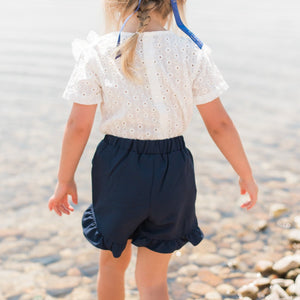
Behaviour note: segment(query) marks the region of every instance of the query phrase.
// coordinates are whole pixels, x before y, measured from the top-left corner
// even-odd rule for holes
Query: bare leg
[[[135,273],[136,282],[139,292],[140,296],[140,300],[169,300],[168,292],[167,277],[168,266],[172,253],[161,253],[155,252],[145,247],[138,247],[136,266]]]
[[[115,258],[110,250],[100,250],[99,267],[97,282],[98,290],[98,300],[125,300],[125,289],[124,282],[125,272],[130,262],[131,256],[131,240],[128,240],[126,247],[119,258]]]

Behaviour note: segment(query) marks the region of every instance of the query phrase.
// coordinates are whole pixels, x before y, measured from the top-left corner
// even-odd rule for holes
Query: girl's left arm
[[[72,197],[73,204],[78,204],[77,195],[77,190],[74,178],[75,172],[90,135],[94,120],[97,104],[89,105],[80,104],[74,102],[72,109],[65,128],[63,140],[59,167],[57,179],[58,179],[54,194],[50,197],[48,205],[50,210],[54,209],[59,216],[63,212],[67,214],[74,210],[72,206],[69,205],[67,197],[69,193]]]

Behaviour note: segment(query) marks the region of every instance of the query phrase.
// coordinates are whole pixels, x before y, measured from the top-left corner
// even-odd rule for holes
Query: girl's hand
[[[254,206],[257,200],[258,188],[254,180],[255,179],[249,180],[243,180],[241,177],[239,180],[240,189],[240,193],[243,195],[246,194],[247,191],[250,197],[250,201],[246,202],[241,205],[242,209],[244,207],[248,208],[246,209],[248,210]]]
[[[74,204],[78,204],[77,188],[76,184],[74,180],[68,183],[63,183],[57,182],[57,183],[54,194],[51,196],[48,202],[48,207],[51,212],[52,208],[60,217],[62,214],[62,212],[69,215],[70,211],[74,211],[74,209],[68,202],[68,195],[72,195],[72,200]]]

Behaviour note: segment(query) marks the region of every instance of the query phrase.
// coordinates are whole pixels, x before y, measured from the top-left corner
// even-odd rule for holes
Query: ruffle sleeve
[[[220,71],[215,63],[211,53],[211,48],[205,43],[201,49],[197,48],[196,63],[196,71],[193,78],[192,88],[194,104],[197,105],[206,103],[211,101],[217,98],[225,91],[229,88],[228,84],[224,79]]]
[[[67,100],[81,104],[89,105],[94,104],[100,104],[102,100],[102,91],[99,72],[100,70],[100,60],[95,46],[99,40],[99,36],[94,32],[90,31],[86,39],[87,40],[74,39],[72,43],[72,53],[75,60],[75,64],[73,70],[63,93],[62,97]]]

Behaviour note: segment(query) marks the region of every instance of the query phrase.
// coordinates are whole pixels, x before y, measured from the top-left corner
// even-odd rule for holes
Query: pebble
[[[210,269],[206,268],[201,268],[198,273],[197,279],[199,279],[199,281],[206,283],[212,286],[216,286],[222,283],[223,280],[217,275],[213,273]]]
[[[216,289],[220,294],[225,295],[234,295],[236,294],[236,290],[232,285],[228,284],[224,284],[226,283],[222,284],[221,284],[216,287]]]
[[[296,228],[300,229],[300,215],[298,215],[294,217],[293,221]]]
[[[273,268],[274,271],[280,274],[283,274],[291,270],[291,269],[295,269],[299,267],[300,265],[300,255],[289,255],[282,258],[278,261],[274,263]]]
[[[255,266],[255,271],[259,272],[263,275],[270,273],[272,270],[273,262],[268,260],[261,260],[257,262]]]
[[[252,299],[256,299],[259,290],[257,286],[253,284],[247,284],[249,285],[245,285],[238,289],[238,294],[244,297],[248,297]]]
[[[287,273],[286,278],[289,279],[293,279],[293,280],[298,276],[296,275],[300,274],[300,268],[296,268],[296,269],[291,270]]]
[[[270,208],[269,213],[271,217],[277,218],[279,217],[288,210],[287,206],[281,203],[275,203],[270,206]]]
[[[189,257],[194,260],[194,262],[201,266],[210,266],[220,264],[226,262],[226,258],[217,254],[209,253],[208,254],[198,255],[193,254],[193,255]]]
[[[206,293],[214,291],[214,289],[209,285],[201,282],[197,282],[195,281],[188,285],[187,291],[188,290],[190,292],[195,294],[204,296]]]
[[[190,264],[182,267],[178,270],[178,274],[191,277],[197,274],[200,268],[196,265],[194,264]]]
[[[271,280],[271,284],[273,285],[277,284],[283,288],[286,288],[295,282],[291,279],[275,278]]]
[[[209,292],[205,294],[205,299],[208,300],[222,300],[222,298],[221,294],[216,291],[211,291],[213,292]]]
[[[298,275],[297,276],[295,282],[295,292],[297,296],[300,296],[300,274]]]
[[[258,278],[253,281],[253,284],[257,286],[259,288],[264,288],[270,285],[271,281],[270,278],[264,277],[260,277],[262,278]]]
[[[300,243],[300,229],[291,229],[288,234],[288,238],[290,242],[293,242]]]

